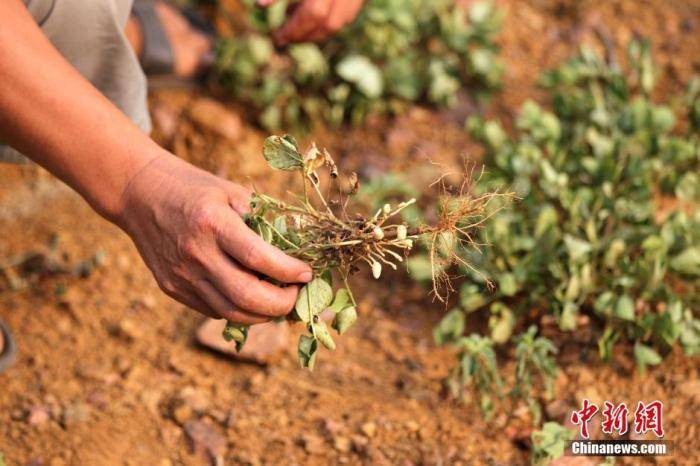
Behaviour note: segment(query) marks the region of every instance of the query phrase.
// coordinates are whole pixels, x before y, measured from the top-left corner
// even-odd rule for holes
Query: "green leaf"
[[[533,456],[532,461],[534,466],[544,466],[548,465],[554,460],[563,456],[568,442],[574,436],[573,432],[566,427],[554,422],[548,422],[543,425],[541,430],[533,432],[531,436],[533,447]]]
[[[333,313],[337,314],[347,307],[351,300],[350,294],[348,290],[344,288],[340,288],[342,289],[337,290],[335,297],[332,303],[329,308]]]
[[[491,331],[491,339],[497,344],[502,344],[508,341],[512,334],[515,323],[515,317],[511,309],[501,302],[497,302],[492,304],[490,308],[491,314],[488,324]]]
[[[671,259],[669,264],[671,269],[681,274],[691,276],[700,276],[700,245],[687,248]]]
[[[307,368],[312,371],[313,371],[315,364],[316,356],[318,348],[318,343],[316,339],[310,336],[305,335],[301,335],[298,344],[298,355],[301,368]]]
[[[461,336],[464,331],[465,325],[465,317],[463,312],[459,309],[454,309],[447,313],[433,330],[433,334],[436,345],[442,345],[446,343],[456,341]]]
[[[324,321],[319,321],[311,324],[312,332],[315,338],[319,341],[328,349],[332,351],[336,348],[336,346],[330,334],[326,325]]]
[[[652,365],[658,365],[662,360],[661,356],[652,348],[646,345],[636,342],[634,348],[634,356],[638,369],[640,373],[644,373],[647,366]]]
[[[284,136],[271,136],[267,138],[264,143],[263,154],[269,165],[273,168],[283,170],[296,170],[303,167],[303,160],[301,155],[298,150],[298,145],[293,137],[286,135]]]
[[[588,254],[592,248],[591,244],[584,240],[575,237],[570,235],[565,235],[564,239],[567,250],[572,261],[578,262],[586,258]]]
[[[620,335],[614,328],[610,327],[606,327],[603,334],[598,341],[598,348],[600,357],[604,361],[608,361],[612,358],[613,350],[614,346],[618,339]]]
[[[483,295],[479,286],[474,284],[464,283],[460,290],[460,303],[463,309],[467,312],[471,312],[483,306],[488,302],[486,297]]]
[[[223,338],[228,342],[235,341],[236,351],[240,351],[244,345],[247,340],[249,327],[247,325],[237,324],[231,322],[227,322],[225,327],[222,333]]]
[[[519,288],[515,276],[511,273],[505,273],[500,275],[498,279],[499,285],[499,290],[502,295],[507,296],[512,296],[516,294]]]
[[[697,173],[690,172],[683,175],[675,188],[675,194],[680,200],[688,202],[700,202],[700,175]]]
[[[295,308],[297,314],[302,321],[306,323],[312,322],[313,318],[327,308],[333,297],[333,293],[330,284],[321,278],[316,278],[305,285],[301,290],[298,295]]]
[[[294,59],[296,66],[296,75],[298,80],[303,81],[311,79],[323,79],[328,73],[328,64],[326,59],[317,45],[313,43],[303,43],[290,46],[289,51],[290,56]]]
[[[333,321],[332,326],[340,335],[344,334],[355,322],[357,319],[357,313],[355,307],[349,306],[344,308],[338,313],[336,315]]]
[[[349,55],[340,61],[336,67],[336,71],[340,77],[356,86],[359,91],[369,98],[377,98],[381,96],[383,92],[383,79],[380,69],[366,57],[361,55]]]
[[[615,305],[614,311],[614,315],[620,319],[628,321],[635,321],[635,308],[633,299],[628,295],[625,294],[619,297]]]
[[[427,254],[416,254],[411,256],[406,260],[408,271],[412,278],[417,281],[430,281],[432,278],[432,267],[430,259]]]

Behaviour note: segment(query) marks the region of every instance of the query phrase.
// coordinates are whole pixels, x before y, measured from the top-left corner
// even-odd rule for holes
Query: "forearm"
[[[73,68],[51,44],[33,20],[20,0],[5,0],[0,3],[0,140],[11,145],[59,177],[83,195],[96,210],[113,221],[122,209],[122,194],[131,179],[154,158],[165,153],[118,109]]]

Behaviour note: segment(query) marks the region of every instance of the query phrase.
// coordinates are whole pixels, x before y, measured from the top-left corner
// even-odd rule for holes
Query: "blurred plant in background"
[[[368,114],[396,113],[412,103],[425,102],[440,106],[454,105],[458,91],[466,85],[478,97],[486,97],[484,91],[495,89],[499,84],[503,66],[496,60],[497,47],[493,40],[500,28],[501,14],[490,2],[476,2],[467,10],[455,6],[454,0],[368,0],[356,20],[329,40],[321,44],[305,43],[292,45],[284,49],[275,49],[268,33],[284,21],[288,1],[281,1],[267,9],[258,8],[249,0],[249,30],[235,37],[220,40],[216,67],[222,86],[239,100],[258,112],[258,121],[268,130],[280,129],[295,130],[306,128],[319,119],[335,125],[344,122],[361,123]]]
[[[474,267],[459,271],[470,279],[461,285],[459,306],[445,316],[435,333],[437,343],[456,345],[460,362],[449,383],[493,393],[491,386],[470,375],[474,370],[473,351],[465,351],[464,322],[474,311],[488,312],[489,345],[506,348],[511,341],[516,344],[515,388],[510,394],[523,399],[532,411],[534,421],[539,421],[539,403],[532,397],[538,386],[550,395],[556,369],[553,356],[557,349],[549,340],[536,336],[536,325],[517,338],[513,336],[517,329],[553,320],[564,333],[576,330],[584,313],[592,320],[601,359],[610,360],[619,341],[632,342],[632,352],[640,371],[659,362],[677,344],[690,356],[700,351],[700,210],[700,80],[693,80],[686,95],[670,98],[667,105],[657,105],[651,99],[656,74],[647,42],[633,42],[628,46],[628,70],[607,62],[587,47],[565,64],[543,75],[541,84],[550,94],[553,111],[547,111],[531,100],[524,103],[515,124],[516,136],[510,137],[499,122],[470,118],[465,126],[485,147],[485,172],[476,189],[508,186],[522,199],[493,216],[475,243],[488,245],[481,250],[464,251],[465,261]],[[414,255],[407,263],[413,277],[421,282],[426,274],[426,256]],[[369,192],[386,196],[402,192],[396,185],[377,181],[366,186]]]

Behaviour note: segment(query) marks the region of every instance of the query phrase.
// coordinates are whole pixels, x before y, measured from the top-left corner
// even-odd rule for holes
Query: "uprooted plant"
[[[458,194],[440,196],[437,223],[409,226],[401,221],[400,213],[415,203],[415,199],[408,199],[395,205],[385,204],[371,214],[349,213],[352,197],[360,188],[356,173],[343,180],[331,155],[314,144],[302,154],[294,137],[286,135],[266,138],[263,155],[272,168],[300,173],[303,181],[302,193],[294,194],[294,202],[286,202],[259,192],[255,193],[251,202],[251,210],[246,223],[263,238],[289,255],[307,262],[313,269],[315,278],[301,289],[295,307],[295,316],[306,325],[310,334],[301,336],[298,349],[302,367],[313,368],[319,343],[331,351],[336,347],[330,332],[320,315],[326,309],[335,314],[332,327],[341,335],[356,321],[356,301],[348,283],[348,277],[366,263],[375,279],[380,279],[384,267],[397,268],[418,240],[426,245],[432,266],[433,292],[441,301],[450,290],[449,264],[470,268],[469,264],[460,257],[460,248],[480,248],[474,240],[476,232],[500,207],[490,203],[493,199],[510,196],[496,191],[473,196],[470,189],[473,178],[467,174]],[[224,338],[235,341],[239,350],[247,339],[247,328],[229,322],[224,331]],[[335,274],[344,284],[334,295],[331,284]],[[322,168],[328,173],[324,186],[319,172]],[[451,248],[444,247],[447,241]]]

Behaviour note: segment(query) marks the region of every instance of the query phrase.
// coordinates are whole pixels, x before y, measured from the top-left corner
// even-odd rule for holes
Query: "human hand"
[[[258,277],[264,275],[285,284],[308,282],[313,277],[309,265],[290,257],[266,242],[247,227],[241,216],[249,210],[250,190],[201,170],[165,152],[152,161],[133,178],[124,192],[122,203],[123,207],[116,221],[131,237],[162,290],[171,297],[206,315],[242,324],[261,323],[290,312],[294,306],[299,286],[277,286]]]
[[[363,4],[363,0],[302,0],[293,6],[294,8],[290,17],[274,34],[274,38],[278,45],[283,45],[292,42],[320,41],[330,36],[355,19]],[[278,0],[258,0],[258,5],[265,8],[273,4]]]

